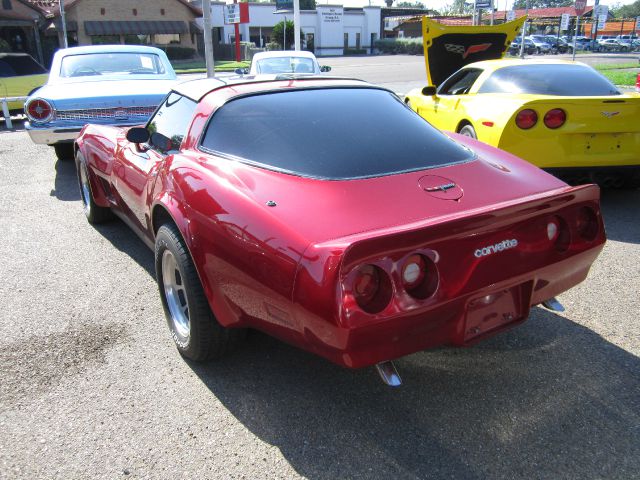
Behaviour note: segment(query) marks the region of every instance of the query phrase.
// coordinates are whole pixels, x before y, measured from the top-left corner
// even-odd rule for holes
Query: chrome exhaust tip
[[[558,312],[564,312],[565,310],[564,306],[554,297],[551,298],[543,302],[542,303],[543,306],[550,310]]]
[[[398,387],[403,383],[392,361],[387,361],[376,364],[376,368],[383,382],[387,385],[393,387]]]

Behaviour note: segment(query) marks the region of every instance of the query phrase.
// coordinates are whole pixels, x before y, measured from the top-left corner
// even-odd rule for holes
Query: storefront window
[[[180,44],[180,34],[156,34],[152,37],[154,37],[154,44],[159,45]]]
[[[124,43],[131,45],[151,45],[151,35],[144,35],[138,34],[140,35],[124,35]]]
[[[91,41],[93,45],[119,44],[120,44],[120,35],[96,35],[91,37]]]

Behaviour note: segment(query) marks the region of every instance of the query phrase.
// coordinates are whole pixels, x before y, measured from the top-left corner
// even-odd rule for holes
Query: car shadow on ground
[[[54,187],[51,191],[50,195],[53,196],[62,201],[80,201],[80,196],[79,185],[76,174],[75,160],[69,159],[57,160],[54,167],[56,172]],[[50,147],[52,151],[53,156],[53,149]]]
[[[637,205],[640,205],[640,189],[617,190],[613,189],[603,189],[601,192],[601,206],[608,239],[630,243],[640,243],[640,210]]]
[[[278,448],[293,468],[306,478],[324,479],[341,478],[633,478],[640,469],[640,397],[640,360],[588,329],[540,308],[534,308],[529,322],[470,349],[441,349],[414,354],[396,362],[405,385],[395,390],[383,385],[372,369],[349,371],[260,334],[250,336],[242,349],[227,359],[206,365],[190,364],[193,371],[238,420],[261,440]]]

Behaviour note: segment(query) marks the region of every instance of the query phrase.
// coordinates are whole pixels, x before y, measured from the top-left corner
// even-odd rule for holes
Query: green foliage
[[[315,10],[316,8],[316,0],[300,0],[299,3],[300,10]]]
[[[458,15],[471,13],[473,9],[471,2],[468,3],[463,0],[455,0],[450,4],[446,5],[437,11],[442,15]]]
[[[271,38],[273,43],[274,42],[280,45],[280,47],[286,50],[290,48],[294,43],[294,22],[290,20],[286,20],[286,43],[284,40],[285,27],[284,26],[284,21],[280,22],[273,27]],[[304,37],[302,30],[300,32],[300,37],[301,43]]]
[[[396,4],[395,7],[406,8],[410,8],[423,9],[426,7],[425,6],[422,2],[418,1],[411,2],[409,1],[403,1]]]
[[[344,54],[345,56],[354,55],[358,55],[365,54],[367,53],[366,49],[362,49],[348,48],[349,49],[344,49]]]
[[[528,0],[529,4],[529,8],[551,8],[569,6],[573,6],[575,2],[574,0]],[[513,6],[514,9],[525,9],[526,7],[527,0],[515,0]]]
[[[423,43],[422,38],[400,38],[398,39],[382,39],[378,40],[374,43],[374,47],[384,54],[406,54],[423,55]]]
[[[4,39],[0,38],[0,52],[11,52],[11,50],[10,46]]]
[[[615,18],[634,18],[640,15],[640,0],[636,0],[635,2],[627,5],[621,6],[612,7],[611,12]]]

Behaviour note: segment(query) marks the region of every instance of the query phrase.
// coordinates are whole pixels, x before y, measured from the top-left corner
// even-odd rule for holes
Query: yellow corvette
[[[30,55],[23,53],[0,53],[0,98],[9,97],[25,97],[30,95],[34,91],[46,83],[48,78],[47,70],[34,60]],[[16,102],[9,102],[8,106],[11,113],[21,113],[23,110],[24,101],[18,101]]]
[[[410,107],[436,127],[471,137],[514,154],[573,183],[595,182],[607,187],[640,187],[640,93],[622,93],[604,77],[583,63],[558,60],[501,59],[523,20],[487,27],[448,27],[423,18],[423,36],[429,86],[409,92],[404,100]]]

